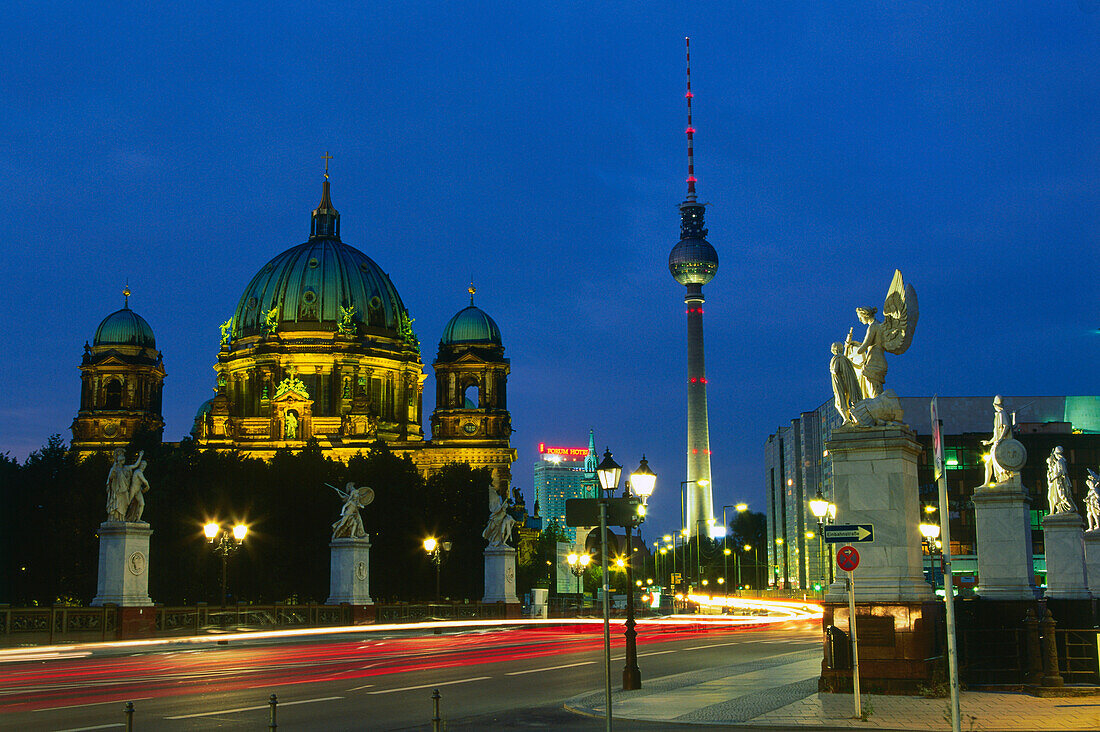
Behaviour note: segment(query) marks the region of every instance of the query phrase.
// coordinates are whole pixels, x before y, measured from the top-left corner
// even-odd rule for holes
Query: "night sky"
[[[465,304],[472,276],[478,304],[498,321],[512,365],[509,392],[518,456],[514,477],[529,499],[537,442],[584,445],[589,427],[629,470],[645,452],[659,479],[647,532],[672,530],[685,469],[686,337],[683,292],[667,271],[667,255],[679,236],[678,206],[686,191],[683,36],[692,36],[696,175],[720,269],[703,291],[715,506],[743,500],[763,511],[763,442],[782,424],[830,399],[829,344],[857,326],[856,305],[881,306],[895,266],[920,294],[920,324],[909,353],[890,357],[886,386],[901,395],[1097,394],[1100,197],[1100,2],[1055,0],[1043,3],[974,2],[931,10],[910,3],[667,3],[668,11],[639,12],[637,3],[394,3],[347,11],[316,4],[246,8],[199,3],[152,9],[145,4],[12,4],[2,12],[9,31],[0,47],[0,212],[6,340],[1,361],[0,449],[22,459],[58,431],[65,439],[78,406],[80,353],[101,319],[121,306],[124,283],[132,288],[131,307],[150,322],[165,360],[165,439],[187,435],[196,409],[211,393],[219,332],[252,275],[274,255],[308,238],[310,212],[320,199],[324,151],[331,151],[332,198],[341,215],[343,241],[362,249],[390,275],[414,319],[429,370],[444,323]],[[425,388],[425,425],[435,391],[431,377]]]

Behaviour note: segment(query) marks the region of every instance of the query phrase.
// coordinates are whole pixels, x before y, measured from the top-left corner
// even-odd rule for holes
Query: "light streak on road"
[[[806,602],[744,598],[733,596],[716,596],[693,594],[687,598],[703,607],[714,608],[728,608],[757,611],[766,611],[771,614],[767,618],[755,617],[751,619],[756,622],[777,623],[798,620],[820,619],[823,615],[823,609],[819,604]]]

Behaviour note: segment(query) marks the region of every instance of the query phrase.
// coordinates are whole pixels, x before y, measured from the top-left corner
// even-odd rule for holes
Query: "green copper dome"
[[[103,346],[116,345],[135,346],[147,348],[155,348],[155,339],[151,327],[143,318],[132,311],[126,306],[122,309],[115,312],[106,317],[97,328],[92,346]]]
[[[387,274],[367,255],[339,239],[339,216],[329,200],[329,183],[326,179],[321,203],[314,212],[310,240],[276,255],[255,275],[240,298],[232,320],[233,339],[267,333],[315,330],[339,331],[347,335],[387,331],[400,339],[408,316],[405,306]]]
[[[502,340],[499,328],[493,319],[483,311],[472,304],[454,315],[444,329],[440,345],[469,344],[467,343],[502,345]]]

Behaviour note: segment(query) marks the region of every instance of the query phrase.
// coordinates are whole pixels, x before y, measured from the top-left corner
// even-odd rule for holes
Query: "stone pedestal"
[[[1084,543],[1083,537],[1084,521],[1076,512],[1046,515],[1042,520],[1046,556],[1047,574],[1047,584],[1046,597],[1056,599],[1089,599],[1090,595],[1086,579]]]
[[[978,595],[986,599],[1005,600],[1034,600],[1040,592],[1034,583],[1033,550],[1028,498],[1021,483],[1016,479],[1005,483],[976,488],[972,498],[975,510],[978,575]]]
[[[369,550],[371,545],[368,538],[341,538],[330,541],[330,595],[325,604],[349,604],[358,606],[374,604],[369,592]]]
[[[1084,532],[1084,545],[1086,568],[1087,587],[1093,598],[1100,599],[1100,529]]]
[[[485,603],[501,602],[518,605],[519,601],[516,592],[516,550],[507,546],[487,547],[484,551],[484,564],[485,594],[483,599]]]
[[[919,525],[921,521],[917,475],[917,459],[922,449],[911,430],[903,426],[867,429],[839,427],[825,445],[832,460],[834,501],[837,507],[837,524],[873,524],[874,542],[855,544],[862,560],[854,574],[857,602],[921,602],[934,599],[934,594],[923,573]],[[831,585],[825,598],[827,602],[846,602],[847,596],[843,572],[839,572],[837,581]]]
[[[117,522],[109,521],[101,524],[98,531],[100,540],[97,593],[90,605],[97,606],[112,604],[122,607],[144,607],[154,605],[148,593],[149,561],[149,544],[152,531],[149,524],[144,522]]]

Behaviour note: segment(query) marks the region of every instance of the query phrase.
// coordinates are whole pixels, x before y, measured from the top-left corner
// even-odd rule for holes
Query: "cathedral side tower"
[[[72,424],[72,448],[81,454],[124,447],[141,431],[160,433],[164,426],[161,410],[163,381],[166,375],[161,354],[157,349],[152,329],[144,319],[129,308],[128,300],[130,293],[128,287],[124,292],[124,307],[106,317],[98,327],[91,345],[86,344],[81,366],[81,385],[80,408]]]
[[[475,467],[492,467],[494,474],[494,484],[500,492],[507,490],[510,482],[510,467],[517,453],[510,447],[511,421],[507,405],[507,380],[510,369],[509,359],[505,358],[500,331],[495,321],[472,303],[475,289],[470,286],[470,305],[457,313],[445,326],[434,365],[436,386],[436,406],[431,417],[431,441],[423,456],[414,456],[414,460],[434,462],[437,458],[449,461],[461,460]],[[447,448],[439,452],[433,448]]]

